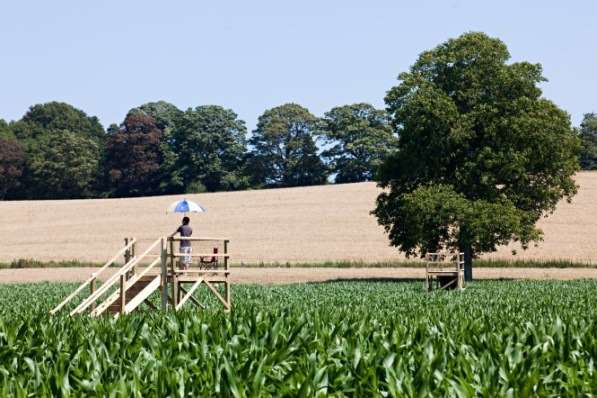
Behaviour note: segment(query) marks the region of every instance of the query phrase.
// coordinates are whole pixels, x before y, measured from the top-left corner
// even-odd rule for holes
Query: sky
[[[150,101],[165,100],[184,110],[190,107],[213,104],[233,109],[252,131],[263,110],[289,102],[297,102],[319,117],[335,106],[366,101],[381,108],[385,94],[396,83],[398,74],[409,69],[421,52],[468,31],[482,31],[505,42],[514,60],[541,63],[548,82],[542,84],[543,94],[571,114],[573,124],[578,125],[586,112],[597,112],[597,1],[503,0],[390,1],[312,0],[288,1],[176,1],[131,0],[125,1],[40,1],[19,0],[0,3],[0,119],[17,120],[34,104],[56,100],[67,102],[91,115],[97,116],[105,127],[112,123],[121,123],[129,109]]]

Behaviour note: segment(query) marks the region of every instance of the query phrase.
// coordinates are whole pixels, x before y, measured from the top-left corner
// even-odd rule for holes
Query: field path
[[[425,271],[421,268],[234,268],[231,275],[232,281],[236,283],[277,284],[312,282],[320,282],[347,279],[423,279]],[[597,278],[597,269],[593,268],[479,268],[474,270],[474,277],[480,279],[547,279],[564,280],[587,278]],[[29,269],[6,269],[0,270],[0,283],[51,282],[81,282],[88,278],[98,268],[48,268],[38,269],[33,268]],[[105,278],[118,269],[114,268],[107,271]]]

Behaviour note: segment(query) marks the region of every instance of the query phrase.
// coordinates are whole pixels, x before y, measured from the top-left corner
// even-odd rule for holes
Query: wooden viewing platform
[[[429,253],[425,255],[426,267],[426,278],[425,283],[427,291],[432,291],[434,287],[441,289],[464,289],[464,253]]]
[[[52,310],[50,314],[55,314],[88,289],[88,295],[70,311],[70,315],[83,314],[87,313],[92,316],[98,316],[107,313],[117,316],[130,313],[144,303],[150,310],[158,310],[157,306],[148,299],[154,292],[159,291],[161,298],[160,304],[161,310],[180,310],[185,303],[190,302],[201,308],[206,308],[192,295],[201,285],[205,285],[208,289],[223,306],[225,311],[231,311],[231,299],[229,257],[228,248],[229,240],[224,238],[198,237],[171,237],[160,237],[139,255],[137,249],[137,240],[133,238],[126,238],[124,247]],[[99,276],[115,263],[122,255],[125,264],[98,287]],[[192,253],[181,253],[176,246],[183,240],[191,241]],[[189,263],[187,267],[183,266],[183,257]],[[144,261],[151,261],[147,265]]]

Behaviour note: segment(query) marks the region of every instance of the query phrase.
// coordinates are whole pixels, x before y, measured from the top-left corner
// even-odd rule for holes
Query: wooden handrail
[[[161,259],[156,259],[146,268],[139,274],[134,275],[131,279],[125,281],[123,289],[119,289],[115,291],[113,295],[110,296],[91,313],[92,316],[98,315],[102,313],[106,309],[119,297],[124,293],[144,276],[147,272],[151,268],[161,261]]]
[[[134,266],[146,255],[159,243],[161,242],[162,236],[146,249],[140,256],[135,257],[130,261],[122,267],[114,274],[92,294],[71,312],[70,316],[83,311],[103,294],[117,281],[118,281],[120,276],[126,274]]]
[[[182,240],[189,241],[229,241],[229,239],[228,238],[224,238],[218,237],[219,238],[209,237],[177,237],[171,236],[167,238],[169,239],[167,240],[180,241],[184,241]]]
[[[171,256],[176,257],[213,257],[218,258],[230,257],[230,253],[172,253]]]
[[[70,301],[87,286],[95,280],[103,272],[111,265],[126,251],[133,245],[136,243],[136,239],[133,238],[130,242],[119,251],[107,262],[97,271],[95,272],[85,281],[76,289],[59,304],[54,308],[50,311],[50,315],[53,315],[66,305]]]

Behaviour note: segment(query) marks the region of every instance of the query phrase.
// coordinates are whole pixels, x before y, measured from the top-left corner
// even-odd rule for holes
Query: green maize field
[[[570,282],[488,281],[471,283],[465,291],[425,293],[421,281],[355,281],[277,286],[234,285],[233,290],[234,310],[225,315],[213,301],[204,312],[190,306],[180,313],[142,312],[119,319],[58,316],[50,317],[46,312],[76,286],[71,284],[0,285],[0,396],[113,396],[132,397],[165,396],[282,397],[345,396],[366,397],[383,396],[526,397],[530,396],[575,397],[597,395],[597,281],[587,280]]]

